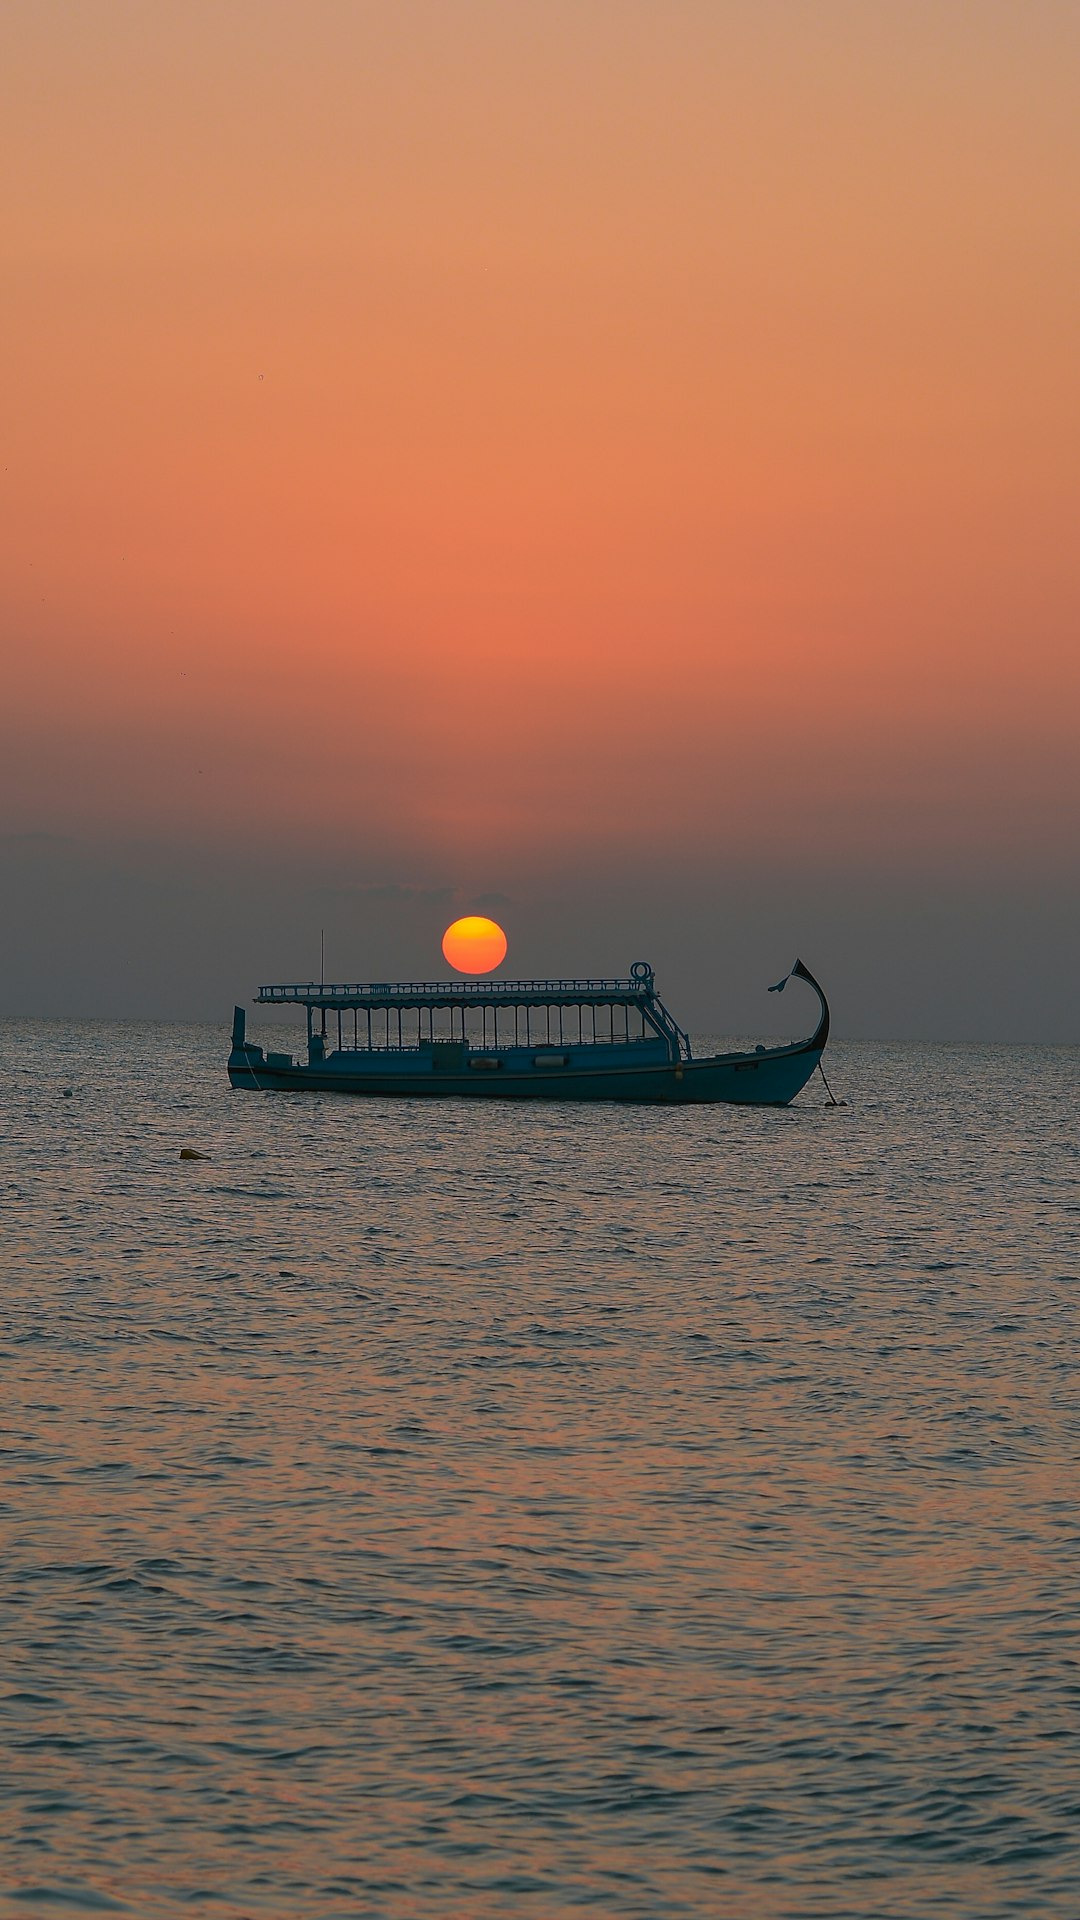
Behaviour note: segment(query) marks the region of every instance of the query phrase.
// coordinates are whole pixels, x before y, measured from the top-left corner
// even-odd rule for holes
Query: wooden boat
[[[811,1038],[795,1043],[695,1058],[687,1035],[675,1022],[658,995],[651,966],[637,961],[626,978],[554,979],[524,981],[470,980],[436,983],[335,985],[311,982],[260,987],[257,1005],[305,1007],[307,1022],[307,1062],[247,1041],[245,1010],[235,1009],[228,1073],[232,1087],[261,1091],[313,1091],[385,1096],[418,1096],[787,1105],[817,1069],[829,1035],[830,1015],[824,992],[810,971],[797,960],[791,974],[769,991],[780,991],[793,976],[806,982],[817,994],[821,1013]]]

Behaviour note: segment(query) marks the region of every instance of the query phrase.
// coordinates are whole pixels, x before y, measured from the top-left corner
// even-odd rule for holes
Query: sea
[[[788,1110],[393,1101],[230,1092],[221,1027],[0,1022],[0,1604],[0,1912],[217,1920],[556,1920],[576,1914],[670,1920],[1075,1920],[1080,1911],[1080,1050],[835,1043],[825,1061],[837,1106],[817,1079]]]

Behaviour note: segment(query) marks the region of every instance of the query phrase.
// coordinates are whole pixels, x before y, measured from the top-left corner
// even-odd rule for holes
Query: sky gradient
[[[10,210],[0,241],[4,390],[0,531],[0,866],[10,910],[0,944],[0,1012],[215,1014],[262,980],[307,971],[327,922],[342,973],[432,972],[448,919],[487,907],[508,929],[512,970],[619,968],[643,952],[686,1019],[744,1018],[798,949],[834,988],[841,1032],[1077,1039],[1080,669],[1077,516],[1080,302],[1080,10],[1071,4],[572,0],[84,5],[14,0],[0,16],[0,135]]]

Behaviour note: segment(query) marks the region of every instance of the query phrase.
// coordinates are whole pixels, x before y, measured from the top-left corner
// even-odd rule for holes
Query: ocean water
[[[835,1046],[826,1064],[846,1108],[826,1109],[820,1083],[787,1112],[392,1102],[230,1093],[224,1029],[2,1022],[0,1732],[3,1912],[411,1920],[563,1915],[975,1920],[1080,1914],[1079,1053],[1074,1049]]]

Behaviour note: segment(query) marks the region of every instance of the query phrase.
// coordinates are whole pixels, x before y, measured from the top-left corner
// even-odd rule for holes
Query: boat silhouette
[[[623,1101],[672,1104],[728,1103],[785,1106],[797,1095],[819,1065],[829,1035],[830,1014],[824,991],[800,960],[773,992],[795,977],[810,985],[819,1000],[819,1020],[810,1038],[788,1044],[695,1057],[688,1037],[663,1005],[650,964],[635,961],[627,977],[355,984],[301,983],[261,986],[257,1005],[305,1007],[307,1023],[307,1060],[264,1049],[247,1039],[245,1008],[235,1007],[228,1072],[232,1087],[256,1091],[318,1091],[355,1095]]]

